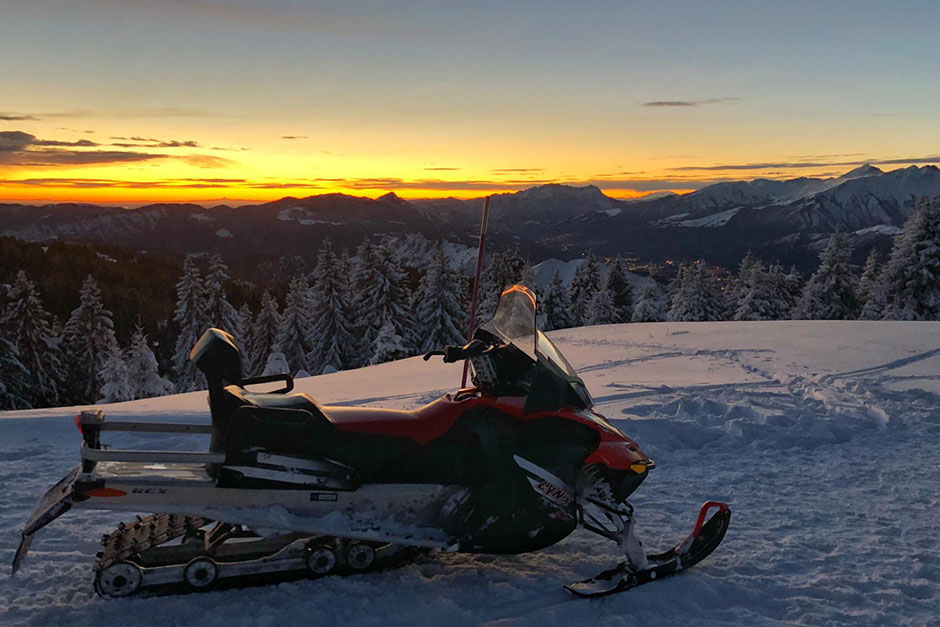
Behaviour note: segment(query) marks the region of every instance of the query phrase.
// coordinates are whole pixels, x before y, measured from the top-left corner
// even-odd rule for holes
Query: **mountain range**
[[[834,230],[849,234],[861,259],[873,245],[886,248],[911,212],[918,197],[940,194],[940,169],[934,166],[911,167],[886,172],[867,164],[836,178],[761,179],[718,183],[684,195],[669,195],[635,201],[613,199],[594,186],[578,187],[550,184],[492,197],[489,238],[498,246],[516,246],[537,262],[550,257],[575,258],[589,250],[602,255],[620,254],[652,262],[704,258],[713,263],[732,266],[750,249],[763,258],[808,269],[815,267],[816,253]],[[458,244],[474,245],[479,228],[480,200],[438,199],[407,201],[391,193],[375,199],[336,194],[284,199],[255,205],[206,207],[190,204],[154,204],[133,209],[75,204],[42,205],[0,204],[0,234],[30,241],[63,240],[114,245],[179,257],[186,253],[217,249],[235,265],[261,269],[285,256],[311,261],[325,236],[338,247],[353,247],[366,236],[420,234],[430,240],[443,238]]]

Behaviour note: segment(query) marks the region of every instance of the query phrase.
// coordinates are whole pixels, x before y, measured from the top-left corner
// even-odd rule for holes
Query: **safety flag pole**
[[[475,328],[478,303],[479,290],[483,265],[485,242],[487,227],[489,207],[491,196],[487,195],[484,199],[481,227],[479,239],[478,254],[475,277],[472,292],[467,341],[471,341]],[[461,384],[461,388],[466,388],[469,366],[469,360],[465,360],[463,370]]]

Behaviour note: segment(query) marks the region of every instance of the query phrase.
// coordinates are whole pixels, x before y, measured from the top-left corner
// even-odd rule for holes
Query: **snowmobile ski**
[[[564,586],[566,590],[579,597],[596,598],[621,592],[677,573],[696,564],[713,552],[722,541],[730,523],[731,509],[724,503],[709,501],[702,506],[696,525],[692,533],[682,542],[665,552],[646,556],[647,566],[637,569],[633,568],[629,561],[625,561],[588,579]],[[707,522],[703,522],[708,511],[716,506],[718,510]]]

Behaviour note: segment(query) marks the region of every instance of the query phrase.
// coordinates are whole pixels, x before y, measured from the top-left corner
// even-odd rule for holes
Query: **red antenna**
[[[485,242],[488,218],[489,207],[491,196],[487,195],[484,200],[478,251],[478,256],[475,276],[472,293],[467,340],[470,343],[475,329],[479,290],[483,265]],[[467,381],[469,365],[469,360],[465,360],[464,365],[461,384],[461,388],[465,388]]]

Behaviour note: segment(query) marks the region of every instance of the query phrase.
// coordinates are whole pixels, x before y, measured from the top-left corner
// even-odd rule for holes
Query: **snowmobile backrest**
[[[190,358],[205,375],[209,384],[210,391],[214,388],[218,389],[227,383],[232,384],[240,384],[242,380],[241,362],[240,353],[234,342],[233,336],[217,328],[209,328],[197,342],[190,353]]]

